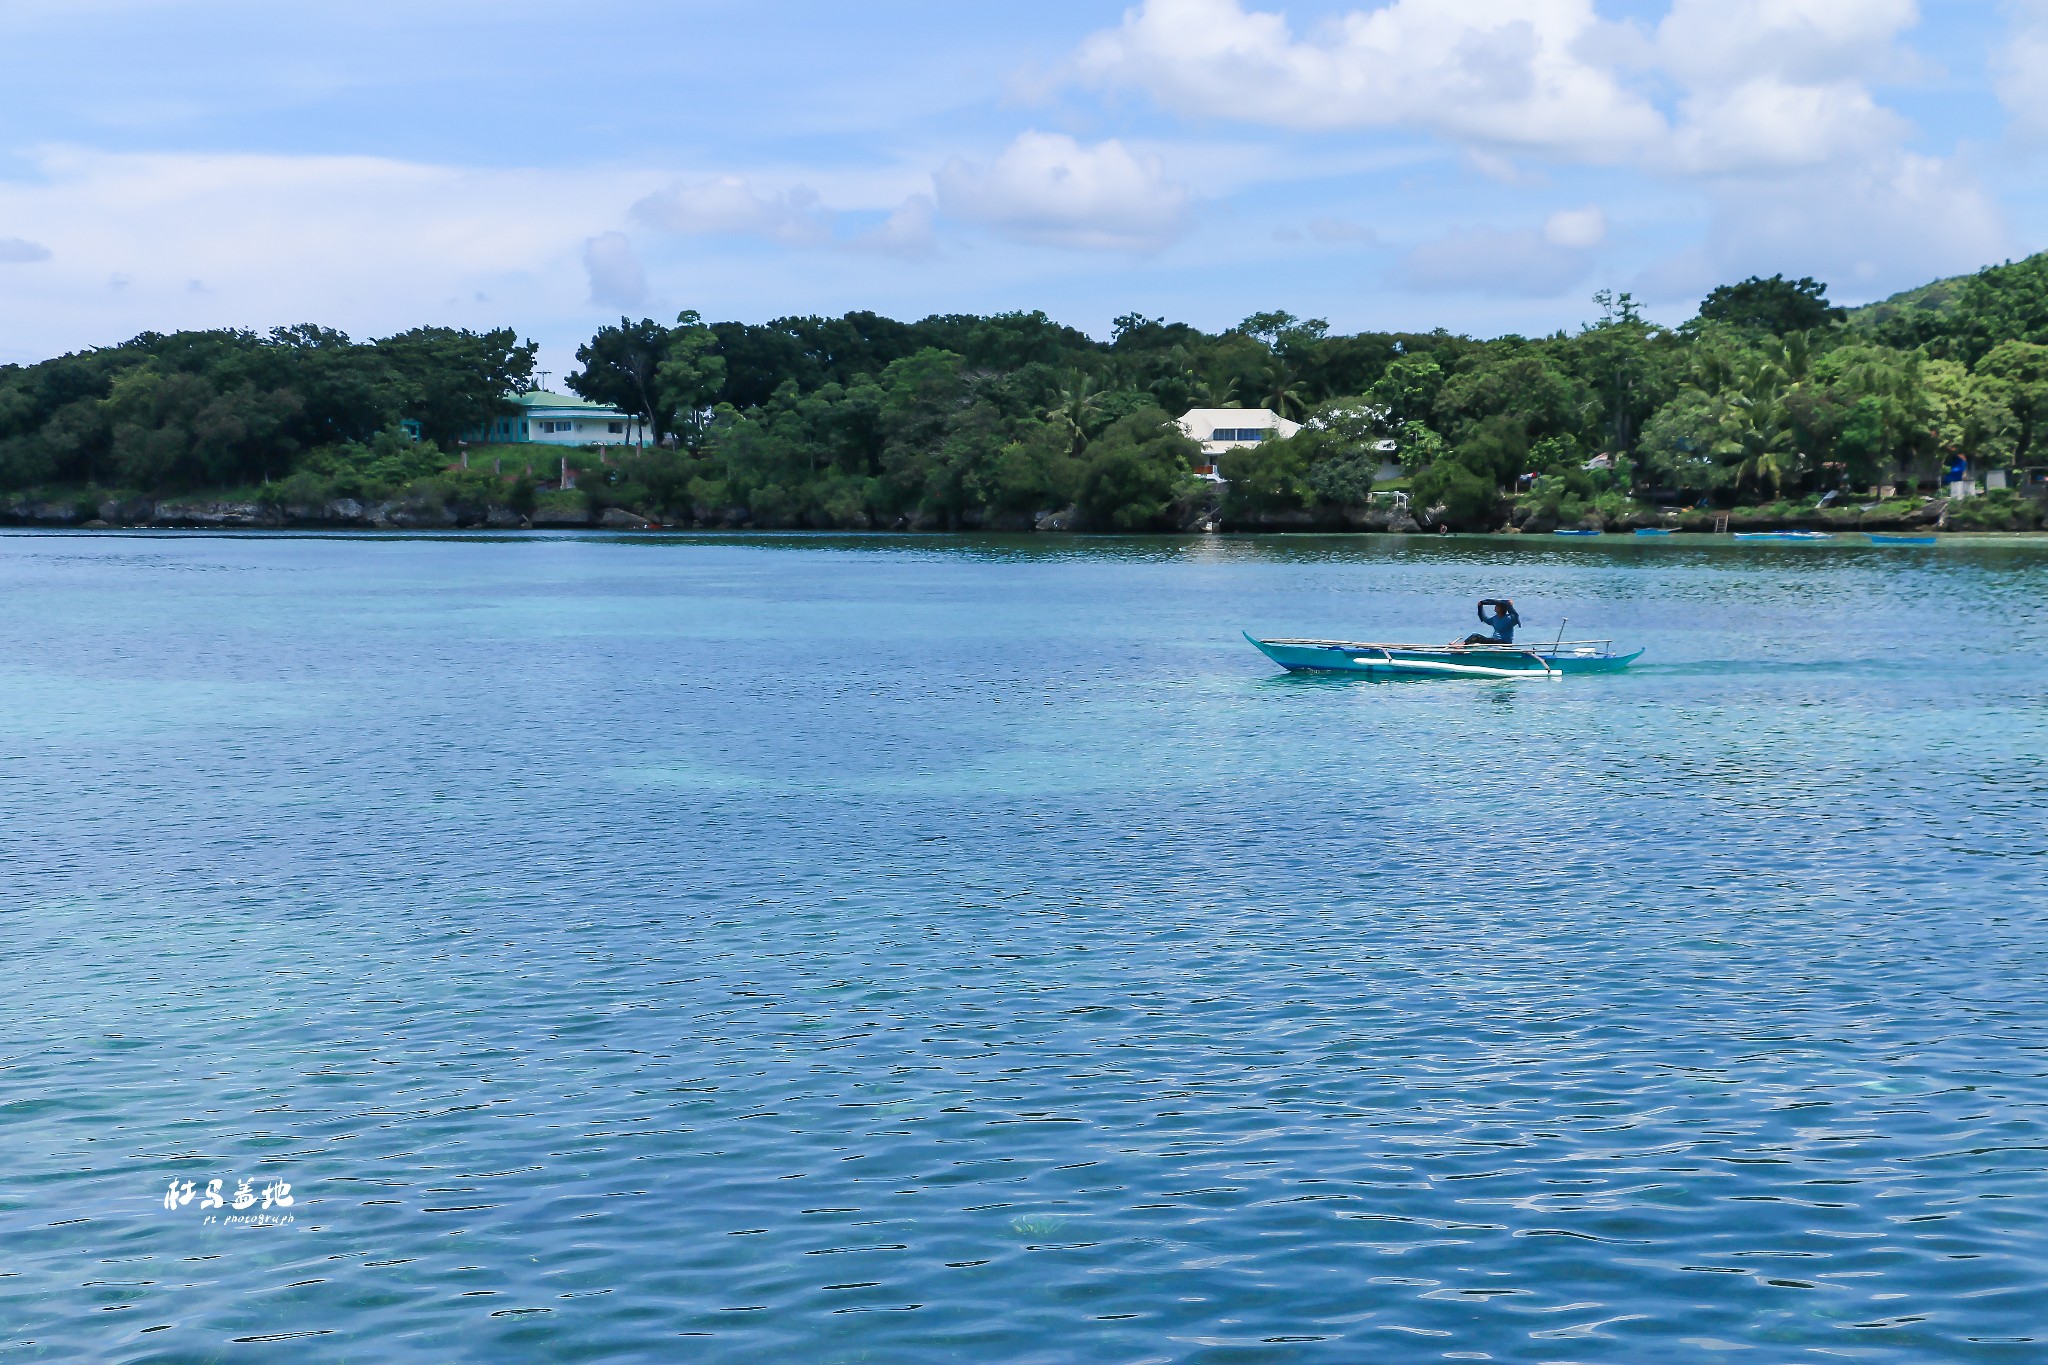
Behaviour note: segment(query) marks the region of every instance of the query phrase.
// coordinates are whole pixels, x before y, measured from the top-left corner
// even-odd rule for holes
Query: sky
[[[1033,0],[576,0],[0,0],[0,363],[26,362],[155,330],[321,323],[369,338],[420,325],[517,328],[559,376],[582,338],[620,315],[748,320],[866,308],[895,316],[1038,309],[1101,337],[1131,311],[1218,329],[1272,308],[1329,321],[1333,328],[1543,334],[1588,320],[1595,290],[1631,291],[1652,318],[1677,323],[1713,285],[1755,274],[1813,275],[1849,304],[2048,247],[2048,0]]]

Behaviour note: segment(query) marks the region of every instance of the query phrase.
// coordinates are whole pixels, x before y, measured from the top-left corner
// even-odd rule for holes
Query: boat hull
[[[1622,655],[1602,653],[1568,643],[1560,650],[1537,644],[1524,650],[1495,646],[1439,647],[1330,641],[1260,640],[1247,634],[1245,638],[1276,664],[1292,672],[1338,673],[1378,677],[1552,677],[1562,675],[1614,673],[1627,668],[1643,651]]]

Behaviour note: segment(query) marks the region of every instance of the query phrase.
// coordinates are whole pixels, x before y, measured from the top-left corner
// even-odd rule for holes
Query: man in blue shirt
[[[1480,622],[1490,629],[1490,634],[1471,634],[1462,642],[1468,645],[1483,644],[1512,644],[1515,629],[1522,623],[1511,599],[1481,600],[1476,608]],[[1487,615],[1488,607],[1493,608],[1493,615]]]

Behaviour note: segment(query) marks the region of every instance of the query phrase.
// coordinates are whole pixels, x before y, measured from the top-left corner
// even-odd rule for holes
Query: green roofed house
[[[533,443],[575,447],[645,443],[643,425],[637,416],[603,404],[541,390],[534,390],[512,396],[520,411],[493,419],[487,426],[464,433],[464,440],[482,443]]]

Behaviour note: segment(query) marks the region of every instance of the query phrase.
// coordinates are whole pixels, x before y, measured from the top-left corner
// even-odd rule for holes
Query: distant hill
[[[1944,318],[1957,310],[1963,286],[1974,276],[1960,275],[1941,279],[1897,293],[1885,299],[1849,310],[1848,321],[1851,326],[1875,327],[1911,313],[1928,313]]]
[[[1996,346],[2009,341],[2048,345],[2048,251],[2017,260],[1989,266],[1973,274],[1940,279],[1851,311],[1848,323],[1879,343],[1905,349],[1925,348],[1930,355],[1961,360],[1973,365]]]

